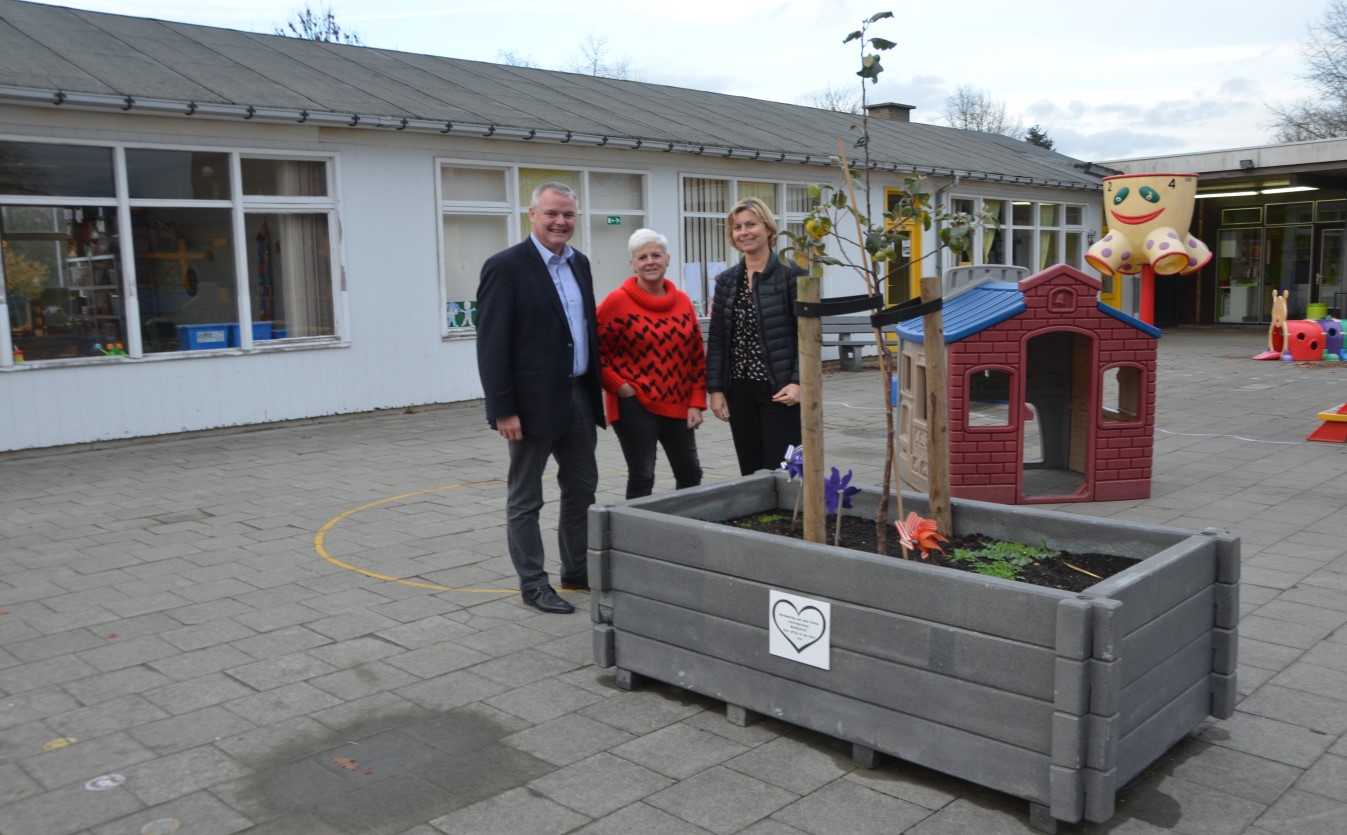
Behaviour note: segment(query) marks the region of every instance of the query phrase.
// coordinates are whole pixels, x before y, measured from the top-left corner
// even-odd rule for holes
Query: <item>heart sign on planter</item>
[[[824,669],[830,669],[830,638],[831,606],[829,602],[808,599],[773,590],[770,594],[769,615],[769,651],[773,655]]]

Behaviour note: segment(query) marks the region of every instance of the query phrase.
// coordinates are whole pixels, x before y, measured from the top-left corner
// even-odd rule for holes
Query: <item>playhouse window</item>
[[[1101,417],[1105,423],[1131,422],[1139,421],[1141,415],[1141,397],[1142,369],[1132,366],[1116,366],[1104,370],[1101,391]]]
[[[967,389],[967,412],[965,418],[965,425],[970,428],[989,427],[1004,427],[1010,425],[1010,397],[1012,377],[1010,372],[1002,369],[986,368],[973,370],[969,375]]]

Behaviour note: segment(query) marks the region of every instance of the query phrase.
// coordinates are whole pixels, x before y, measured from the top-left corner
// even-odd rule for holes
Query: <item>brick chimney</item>
[[[901,122],[910,122],[910,113],[916,106],[892,102],[886,102],[867,105],[866,110],[869,117]]]

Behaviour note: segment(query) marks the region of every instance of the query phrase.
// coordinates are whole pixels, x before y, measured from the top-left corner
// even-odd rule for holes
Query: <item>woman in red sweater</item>
[[[697,317],[688,296],[664,276],[670,261],[667,238],[651,229],[636,230],[628,244],[634,275],[606,297],[597,310],[601,367],[607,417],[620,442],[628,468],[627,499],[651,495],[655,478],[656,443],[662,446],[673,471],[677,489],[699,485],[703,474],[698,458],[694,430],[700,425],[706,404],[704,347]]]

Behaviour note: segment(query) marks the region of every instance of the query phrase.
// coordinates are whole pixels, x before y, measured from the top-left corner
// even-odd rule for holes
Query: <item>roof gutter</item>
[[[549,128],[523,128],[491,124],[272,107],[133,97],[128,95],[74,92],[0,85],[0,102],[90,110],[108,110],[211,119],[238,119],[269,123],[293,123],[340,127],[355,127],[566,144],[573,144],[769,162],[788,162],[825,167],[833,166],[830,155],[763,149],[737,148],[634,137],[571,132]],[[871,170],[918,174],[1089,191],[1100,191],[1101,185],[1010,175],[871,161]],[[860,160],[853,161],[852,168],[862,168]]]

